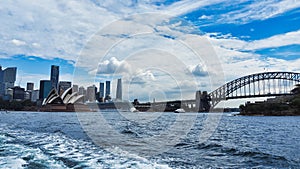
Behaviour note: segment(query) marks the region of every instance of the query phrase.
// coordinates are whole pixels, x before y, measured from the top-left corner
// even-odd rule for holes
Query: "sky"
[[[39,80],[49,79],[51,65],[60,65],[60,81],[70,81],[81,86],[87,86],[108,80],[112,80],[113,98],[117,78],[122,78],[124,98],[130,100],[137,98],[142,101],[163,100],[190,99],[195,98],[195,90],[212,91],[225,83],[245,75],[268,71],[285,71],[300,72],[300,0],[270,0],[266,1],[238,0],[227,1],[223,0],[146,0],[142,1],[130,0],[26,0],[14,0],[6,1],[2,0],[0,8],[0,66],[5,67],[17,67],[17,79],[16,84],[25,87],[27,82],[34,82],[37,90],[39,86]],[[240,104],[236,101],[227,105]]]

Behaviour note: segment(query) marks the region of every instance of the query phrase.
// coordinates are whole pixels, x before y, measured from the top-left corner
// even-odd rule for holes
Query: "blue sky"
[[[265,71],[291,71],[300,72],[300,0],[271,0],[267,1],[239,0],[228,1],[222,0],[191,0],[177,1],[147,0],[143,1],[129,0],[71,0],[59,0],[31,1],[14,0],[1,2],[0,13],[0,63],[4,68],[14,66],[18,67],[17,83],[24,87],[27,81],[34,82],[36,89],[39,85],[39,79],[49,79],[50,65],[54,64],[60,66],[61,80],[69,80],[84,86],[115,77],[128,77],[123,80],[125,84],[132,84],[131,88],[135,90],[140,89],[140,96],[130,89],[128,98],[137,97],[148,98],[152,97],[153,93],[160,93],[161,98],[176,98],[181,97],[177,90],[178,85],[184,93],[185,97],[194,97],[194,93],[190,86],[209,91],[222,83],[207,84],[206,74],[214,75],[215,71],[206,61],[210,57],[203,57],[196,61],[191,57],[192,52],[180,42],[189,43],[192,37],[205,38],[218,59],[224,77],[219,77],[225,82],[244,75]],[[156,67],[164,72],[153,71],[159,57],[152,57],[147,51],[159,48],[160,52],[151,51],[158,55],[168,55],[163,50],[176,57],[179,61],[163,62]],[[99,51],[86,54],[87,49],[92,49],[91,43],[97,43],[97,48],[106,48],[105,52]],[[181,75],[177,75],[174,68],[177,64],[184,64]],[[140,31],[150,31],[151,36],[140,36],[133,33]],[[174,80],[177,86],[168,85],[166,76]],[[145,84],[146,80],[156,85],[135,86],[139,84]],[[145,13],[149,15],[141,20],[136,17]],[[98,34],[103,36],[100,42],[95,40]],[[140,67],[136,60],[147,63]],[[158,14],[162,17],[152,17]],[[190,83],[192,78],[196,83]],[[81,72],[79,77],[76,73]],[[153,66],[147,68],[148,64]],[[162,18],[166,20],[158,20]],[[118,35],[110,36],[119,33]],[[154,88],[156,89],[149,93]]]

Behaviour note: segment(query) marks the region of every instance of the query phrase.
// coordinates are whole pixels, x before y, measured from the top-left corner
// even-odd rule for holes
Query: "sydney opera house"
[[[45,99],[43,100],[41,109],[39,110],[42,111],[52,111],[57,112],[61,111],[63,112],[67,111],[71,112],[78,111],[89,111],[90,109],[85,105],[82,102],[84,95],[80,95],[76,92],[74,92],[72,91],[72,87],[70,87],[60,95],[58,93],[55,88],[53,88]]]

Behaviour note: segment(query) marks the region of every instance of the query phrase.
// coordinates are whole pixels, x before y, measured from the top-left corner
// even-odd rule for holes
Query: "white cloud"
[[[22,46],[26,45],[26,42],[20,40],[14,39],[10,41],[12,42],[12,43],[17,46]]]
[[[199,19],[204,20],[208,19],[212,19],[212,16],[203,15],[198,18]]]
[[[98,67],[97,74],[113,74],[126,73],[130,73],[130,65],[125,61],[120,61],[114,57],[113,57],[108,60],[102,61],[104,62],[99,63]]]
[[[265,39],[259,40],[254,41],[247,44],[244,49],[247,50],[254,50],[266,48],[278,47],[282,46],[293,45],[295,44],[300,45],[300,30],[292,32],[290,32],[283,34],[273,36]]]
[[[210,5],[215,4],[222,2],[224,2],[224,0],[200,0],[202,1],[196,0],[187,0],[183,1],[180,1],[176,2],[162,10],[166,13],[173,16],[177,16],[185,14],[193,11],[202,7]]]
[[[144,85],[142,84],[150,83],[154,81],[156,81],[156,79],[153,73],[149,70],[145,71],[140,70],[132,76],[132,79],[130,79],[130,83],[133,84],[139,84]]]
[[[243,23],[250,22],[254,20],[263,20],[277,16],[283,13],[300,7],[300,1],[296,0],[286,0],[278,2],[277,0],[271,0],[267,1],[251,1],[251,5],[246,5],[244,8],[226,13],[221,15],[219,21],[217,22],[228,23]]]
[[[32,46],[38,48],[42,46],[38,43],[32,43]]]
[[[0,40],[0,50],[4,52],[9,56],[17,54],[34,55],[48,59],[58,57],[68,60],[76,61],[76,56],[89,37],[99,29],[116,18],[117,14],[111,13],[104,8],[97,7],[92,2],[79,0],[77,1],[57,0],[53,1],[49,0],[42,1],[31,1],[30,3],[20,0],[13,1],[8,1],[1,3],[0,20],[2,25],[0,28],[0,36],[2,37]],[[11,45],[5,42],[13,39]],[[26,43],[32,45],[27,45],[19,39],[23,39]],[[21,44],[23,48],[18,48]]]
[[[189,72],[196,76],[205,77],[203,76],[208,76],[208,73],[205,67],[206,66],[200,65],[202,64],[198,64],[194,66],[189,66],[188,68]]]
[[[17,54],[33,55],[49,59],[56,57],[68,60],[74,64],[80,52],[84,47],[93,48],[89,53],[84,53],[77,63],[78,67],[89,71],[94,70],[94,75],[99,65],[98,73],[108,74],[113,73],[130,72],[129,77],[136,74],[135,82],[154,81],[160,83],[153,87],[162,91],[172,88],[178,84],[182,87],[183,91],[191,89],[188,83],[177,83],[184,80],[194,84],[195,80],[192,75],[204,75],[208,72],[216,74],[219,72],[212,72],[212,66],[205,69],[202,63],[211,58],[206,49],[210,44],[203,40],[204,45],[198,45],[197,40],[208,39],[214,48],[215,52],[219,57],[228,80],[238,77],[245,73],[261,72],[268,63],[270,70],[299,70],[299,60],[294,62],[277,59],[260,60],[259,55],[250,52],[259,49],[283,46],[293,44],[300,44],[300,31],[291,32],[252,42],[247,42],[233,37],[229,34],[212,36],[191,35],[193,31],[193,27],[181,21],[174,23],[168,23],[170,16],[163,15],[179,16],[209,5],[228,2],[224,0],[191,0],[179,1],[167,6],[156,6],[149,1],[138,2],[121,0],[117,1],[88,1],[78,0],[74,1],[62,0],[46,0],[42,1],[34,0],[29,3],[22,0],[4,1],[0,7],[0,20],[2,25],[0,29],[0,57],[7,57]],[[250,5],[246,5],[244,9],[230,12],[221,16],[220,22],[234,22],[239,21],[246,22],[274,17],[282,13],[300,6],[299,1],[286,0],[275,3],[275,1],[261,1],[254,2]],[[162,13],[161,17],[144,17],[128,18],[119,22],[115,22],[124,16],[145,12],[155,12]],[[185,40],[204,48],[198,54],[202,54],[200,58],[194,57],[193,47],[184,44]],[[86,45],[91,37],[102,35],[107,31],[106,37],[93,44]],[[165,72],[168,76],[156,77],[152,70],[146,70],[151,66]],[[152,86],[141,88],[144,93],[148,93]],[[202,15],[199,19],[210,19],[215,16]],[[188,67],[191,73],[188,77],[185,71]],[[109,24],[116,24],[111,31]],[[34,80],[31,75],[23,77]],[[97,64],[102,57],[106,60]],[[79,82],[85,78],[79,78]],[[193,92],[188,93],[192,96]],[[108,34],[112,32],[116,34]],[[195,65],[190,67],[187,65]]]
[[[230,62],[233,62],[232,58],[233,59],[242,59],[242,60],[251,58],[252,57],[259,57],[259,55],[254,53],[252,53],[256,50],[258,50],[268,48],[275,48],[283,46],[294,45],[300,45],[300,30],[292,32],[290,32],[273,36],[265,39],[257,40],[248,42],[248,41],[241,40],[237,38],[229,36],[223,36],[216,33],[212,34],[212,33],[206,35],[206,36],[212,44],[214,46],[215,50],[219,57],[224,58]]]

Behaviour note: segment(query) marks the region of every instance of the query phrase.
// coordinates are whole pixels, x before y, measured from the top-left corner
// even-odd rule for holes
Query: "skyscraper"
[[[84,87],[82,85],[80,88],[79,86],[78,94],[82,95],[86,95],[86,91]]]
[[[20,101],[24,100],[25,93],[25,89],[18,86],[12,88],[13,90],[13,100],[17,100]]]
[[[62,95],[64,91],[65,91],[72,86],[72,83],[68,81],[60,81],[58,87],[59,85],[58,89],[58,93],[61,95]]]
[[[39,98],[39,90],[33,90],[31,96],[31,100],[32,102],[36,102]]]
[[[122,80],[120,79],[118,79],[117,84],[116,96],[116,100],[122,100]]]
[[[73,93],[76,92],[80,91],[78,89],[78,85],[73,85],[72,90]]]
[[[25,95],[29,94],[28,95],[28,98],[24,98],[25,100],[30,99],[31,99],[32,92],[34,89],[34,83],[28,82],[27,82]]]
[[[87,87],[86,97],[89,102],[94,102],[96,98],[97,87],[96,89],[95,85],[94,85],[92,86]]]
[[[3,77],[4,82],[14,83],[16,80],[16,72],[17,68],[15,67],[11,67],[7,68],[4,70]]]
[[[84,95],[83,102],[87,101],[86,100],[86,91],[84,87],[82,85],[80,88],[79,86],[78,93],[80,95]]]
[[[33,91],[34,87],[34,83],[28,82],[27,81],[26,91]]]
[[[17,68],[15,67],[10,67],[3,70],[2,69],[1,65],[0,68],[0,96],[6,95],[5,94],[6,89],[11,88],[15,87],[14,86],[14,84],[16,80],[16,74]]]
[[[57,91],[58,89],[59,73],[59,66],[53,65],[51,67],[51,74],[50,79],[52,88],[55,88]]]
[[[104,98],[104,83],[101,82],[99,88],[99,92],[100,92],[99,96],[100,98]]]
[[[52,88],[52,84],[50,80],[42,80],[41,79],[40,84],[39,99],[42,100],[47,97]]]
[[[106,89],[105,94],[106,96],[110,96],[110,81],[106,81]]]

